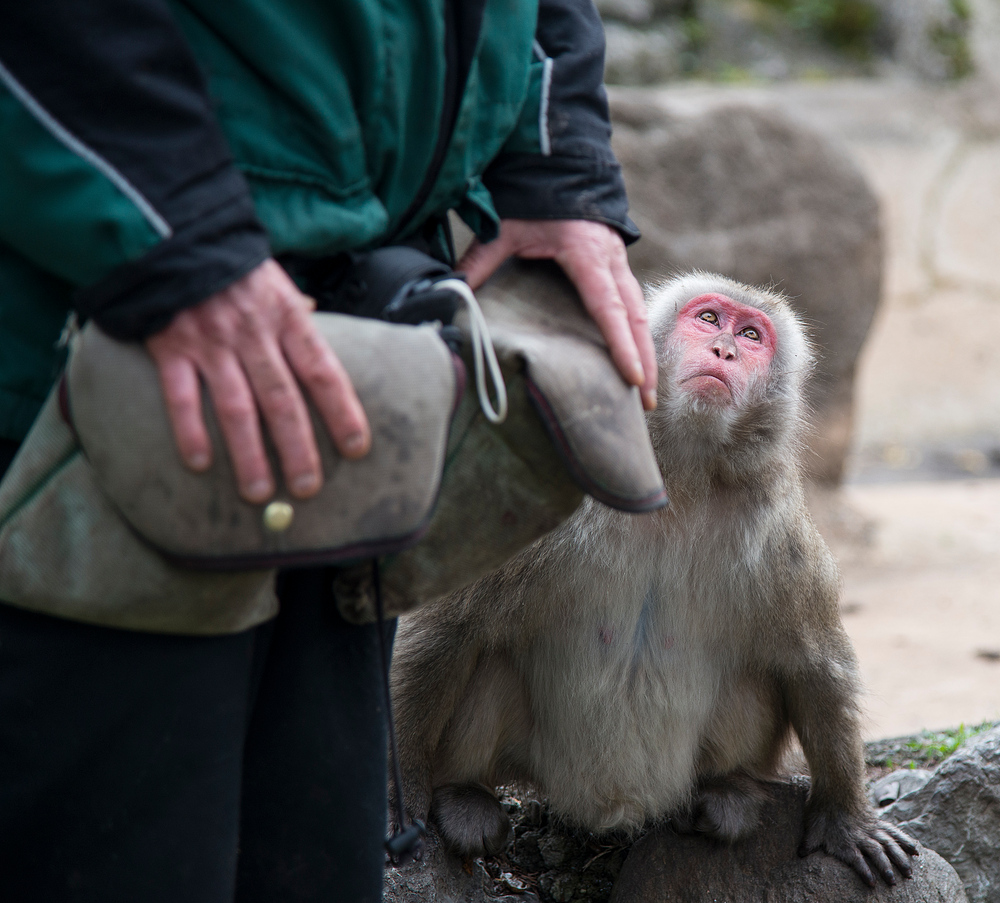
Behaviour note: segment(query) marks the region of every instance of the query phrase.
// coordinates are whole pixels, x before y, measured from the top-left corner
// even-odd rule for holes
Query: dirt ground
[[[844,623],[855,645],[866,685],[866,739],[890,737],[1000,718],[1000,480],[963,480],[849,484],[843,491],[848,514],[847,531],[824,529],[841,562],[843,582],[842,611]]]

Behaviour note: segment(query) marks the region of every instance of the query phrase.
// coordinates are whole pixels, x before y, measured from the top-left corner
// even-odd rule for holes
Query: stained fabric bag
[[[116,342],[90,324],[74,339],[67,368],[0,485],[0,599],[36,611],[115,627],[192,634],[231,633],[264,621],[277,611],[272,579],[276,568],[309,564],[342,565],[337,594],[345,617],[357,621],[374,620],[370,560],[377,557],[389,616],[458,589],[495,568],[571,514],[586,492],[624,510],[648,511],[666,502],[636,390],[623,384],[598,333],[563,276],[545,263],[506,266],[478,295],[506,385],[508,410],[502,423],[491,422],[479,355],[485,345],[473,311],[458,313],[460,358],[444,342],[439,325],[408,326],[330,313],[315,313],[316,324],[351,376],[372,426],[372,450],[358,462],[340,458],[315,413],[313,419],[324,472],[324,487],[312,500],[295,500],[282,489],[265,505],[241,499],[207,397],[203,408],[216,453],[210,471],[198,475],[184,468],[176,452],[154,364],[140,344]],[[275,474],[281,474],[275,454],[269,449]]]

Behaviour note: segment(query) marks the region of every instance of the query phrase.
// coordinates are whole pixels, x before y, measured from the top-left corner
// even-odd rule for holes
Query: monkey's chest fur
[[[786,732],[777,691],[736,636],[761,598],[754,536],[742,533],[737,522],[726,535],[708,534],[696,524],[673,528],[669,543],[647,542],[642,529],[661,526],[608,515],[599,543],[591,545],[585,532],[570,529],[553,539],[549,571],[558,578],[546,580],[545,592],[562,616],[531,627],[500,656],[485,656],[478,669],[497,673],[510,667],[502,712],[477,700],[473,707],[480,715],[495,710],[508,729],[486,732],[496,738],[484,772],[474,778],[488,784],[521,779],[538,785],[558,813],[574,822],[596,828],[631,827],[684,805],[700,778],[741,770],[763,774],[770,770]],[[728,545],[726,572],[719,572],[703,551],[705,542]]]

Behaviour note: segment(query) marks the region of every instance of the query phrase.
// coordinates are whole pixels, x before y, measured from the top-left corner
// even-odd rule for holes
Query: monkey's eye
[[[709,310],[701,313],[697,317],[701,320],[711,324],[718,324],[719,319],[715,312]]]
[[[739,335],[747,338],[753,341],[757,342],[761,341],[760,333],[755,327],[747,327],[739,332]]]

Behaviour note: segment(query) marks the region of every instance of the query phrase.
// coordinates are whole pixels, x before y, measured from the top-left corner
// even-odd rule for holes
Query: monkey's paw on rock
[[[912,860],[913,877],[890,886],[880,882],[874,889],[868,887],[855,871],[837,859],[819,852],[801,858],[798,854],[802,833],[807,785],[796,782],[775,785],[773,797],[763,807],[760,828],[744,840],[725,845],[697,835],[679,835],[665,827],[649,833],[632,848],[614,888],[610,903],[703,903],[708,900],[724,900],[728,903],[798,903],[803,900],[825,900],[840,903],[966,903],[967,899],[962,883],[954,869],[934,852],[920,846],[920,855]]]

